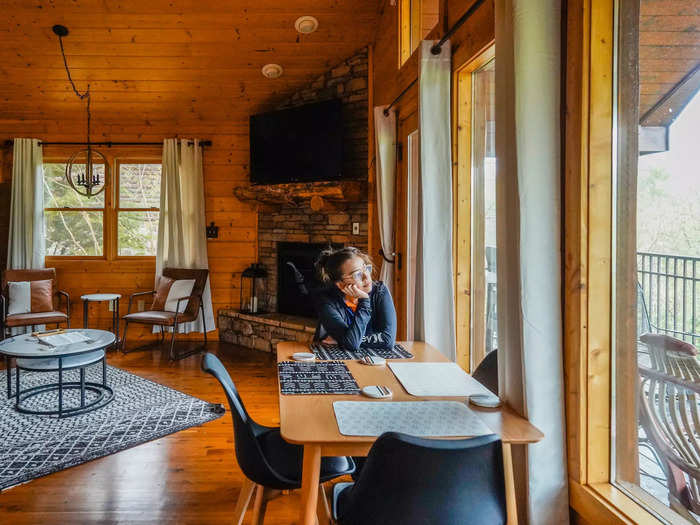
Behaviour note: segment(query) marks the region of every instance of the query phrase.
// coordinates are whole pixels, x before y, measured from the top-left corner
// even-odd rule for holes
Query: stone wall
[[[330,213],[316,212],[307,207],[293,208],[283,208],[274,214],[260,214],[258,220],[258,252],[259,260],[268,271],[267,302],[270,311],[276,311],[277,271],[277,242],[336,243],[355,246],[363,250],[367,250],[367,201],[356,203],[349,203],[344,210]],[[352,235],[352,222],[359,222],[359,235]]]

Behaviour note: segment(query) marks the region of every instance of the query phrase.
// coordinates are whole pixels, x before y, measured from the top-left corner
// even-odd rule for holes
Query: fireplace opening
[[[309,317],[317,317],[310,294],[322,285],[317,278],[314,265],[322,250],[326,249],[330,245],[323,243],[277,242],[277,269],[278,273],[277,286],[277,309],[279,313]],[[332,244],[332,248],[341,248],[341,244]]]

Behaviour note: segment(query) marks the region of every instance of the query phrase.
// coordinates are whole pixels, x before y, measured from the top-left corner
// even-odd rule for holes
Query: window
[[[495,74],[494,47],[492,46],[457,71],[455,76],[457,103],[456,153],[457,165],[455,175],[455,257],[457,301],[456,305],[458,361],[465,369],[474,369],[488,353],[497,348],[496,269],[496,193],[495,132]]]
[[[46,256],[103,256],[104,248],[105,191],[90,198],[80,195],[72,189],[66,180],[64,163],[44,163],[44,188]]]
[[[157,239],[159,216],[161,169],[161,164],[118,163],[118,178],[117,232],[118,248],[118,256],[155,256]]]
[[[439,0],[400,0],[399,11],[400,31],[399,29],[400,53],[399,66],[403,65],[418,47],[420,43],[430,32],[437,24],[439,17]]]
[[[618,157],[613,183],[616,188],[612,294],[614,311],[613,366],[613,446],[611,482],[662,518],[671,510],[693,522],[700,519],[700,363],[696,350],[700,343],[700,182],[696,173],[700,160],[697,131],[700,127],[699,74],[695,63],[660,61],[650,58],[673,47],[682,55],[685,46],[700,46],[700,34],[682,31],[684,13],[679,6],[665,4],[657,9],[648,2],[637,3],[626,0],[620,2],[617,99]],[[627,62],[638,62],[640,72],[624,69]],[[652,34],[665,34],[663,43],[651,38]]]
[[[107,181],[103,192],[90,198],[81,196],[70,187],[65,178],[65,162],[44,162],[44,188],[46,251],[47,257],[104,257],[110,259],[127,256],[155,256],[159,216],[161,165],[153,160],[145,161],[111,159],[113,175]]]
[[[699,45],[698,33],[689,29],[682,5],[644,0],[576,0],[568,11],[567,28],[564,200],[564,319],[569,487],[571,505],[582,523],[698,523],[698,469],[700,424],[698,357],[691,345],[699,344],[697,315],[700,311],[698,211],[697,132],[700,119],[697,64],[682,58]]]

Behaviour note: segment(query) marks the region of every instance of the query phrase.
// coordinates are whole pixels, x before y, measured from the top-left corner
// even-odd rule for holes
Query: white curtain
[[[160,212],[156,261],[156,285],[164,267],[203,269],[208,268],[207,245],[205,229],[205,211],[202,150],[197,139],[191,140],[165,139],[163,149]],[[207,331],[215,330],[209,278],[202,297]],[[196,331],[204,332],[203,322],[200,314],[195,322],[179,325],[179,331],[185,333]]]
[[[499,390],[506,402],[542,431],[545,437],[540,443],[514,449],[516,486],[519,498],[518,507],[521,521],[540,525],[569,523],[567,483],[563,380],[560,236],[561,215],[560,112],[560,3],[554,0],[496,0],[496,132],[498,221],[497,226]]]
[[[42,148],[38,139],[20,138],[14,138],[13,160],[7,267],[11,269],[35,269],[44,268],[45,246],[43,190],[43,159]]]
[[[395,191],[396,163],[396,114],[394,110],[390,110],[386,116],[384,112],[387,106],[374,107],[376,156],[377,204],[381,247],[386,257],[391,258],[394,251],[394,213]],[[393,294],[394,264],[382,260],[380,278]]]
[[[453,268],[452,223],[453,214],[452,197],[451,132],[451,102],[450,98],[451,76],[451,49],[449,41],[445,43],[440,54],[434,55],[429,51],[436,42],[424,40],[421,44],[421,53],[419,77],[419,112],[422,219],[421,271],[423,332],[425,341],[442,351],[446,357],[454,361],[456,356]]]

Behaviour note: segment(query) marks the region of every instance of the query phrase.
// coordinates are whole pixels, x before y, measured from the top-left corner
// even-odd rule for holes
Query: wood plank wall
[[[236,120],[210,119],[205,122],[123,122],[119,124],[95,122],[93,140],[98,140],[156,142],[176,135],[211,140],[213,145],[204,151],[205,201],[207,223],[214,221],[220,227],[218,239],[208,241],[208,252],[214,312],[223,307],[236,308],[239,302],[240,272],[257,258],[257,214],[251,205],[238,201],[233,195],[233,188],[248,181],[248,117],[242,117]],[[133,259],[122,260],[52,261],[58,272],[59,286],[71,294],[73,326],[82,326],[82,303],[79,298],[81,294],[93,292],[117,292],[123,295],[120,307],[122,313],[126,313],[129,293],[153,289],[155,262],[153,258]],[[84,141],[84,124],[80,118],[73,121],[47,120],[8,121],[0,119],[0,142],[15,137],[36,137],[49,141]],[[112,316],[105,303],[91,304],[89,322],[90,327],[109,328]],[[0,189],[7,187],[8,192],[11,175],[11,150],[3,153],[2,183]],[[134,157],[144,156],[143,148],[120,148],[117,154]],[[135,327],[129,331],[129,341],[148,336],[149,331]],[[7,245],[6,227],[0,226],[0,232],[5,235],[0,241],[1,246]],[[56,154],[47,146],[45,156]],[[193,338],[199,338],[202,334],[193,334]],[[217,339],[219,333],[209,334]]]
[[[418,51],[414,53],[399,69],[399,34],[398,7],[390,4],[390,0],[384,0],[381,6],[375,39],[373,62],[373,102],[375,106],[390,104],[406,87],[418,78]],[[460,67],[473,58],[494,41],[494,14],[492,2],[486,2],[476,12],[450,39],[453,53],[453,69]],[[439,39],[467,10],[474,3],[470,0],[442,0],[440,6],[440,13],[438,24],[426,38],[430,39]],[[418,102],[418,87],[417,82],[395,106],[398,112],[398,120],[402,121],[417,110]],[[401,195],[397,195],[396,210],[396,220],[405,219],[405,205],[401,201]],[[380,247],[378,241],[370,243],[370,251],[376,261],[382,260],[378,253]],[[379,239],[377,224],[375,220],[370,226],[373,239]],[[370,217],[375,209],[376,196],[370,192]],[[406,231],[405,225],[397,225],[394,231]],[[397,312],[405,312],[404,305],[397,304]],[[395,246],[401,246],[401,240],[396,239]],[[375,173],[370,173],[372,181]],[[398,187],[403,186],[399,180]],[[468,289],[462,292],[469,294]]]

